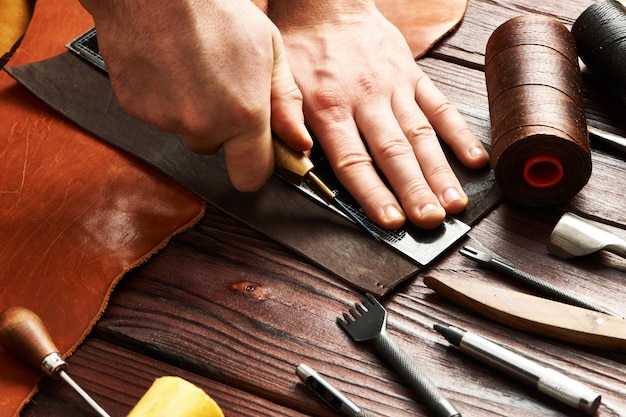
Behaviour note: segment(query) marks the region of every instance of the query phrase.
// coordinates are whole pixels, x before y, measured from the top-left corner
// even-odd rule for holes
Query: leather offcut
[[[95,140],[89,134],[62,118],[30,94],[2,71],[0,77],[0,216],[0,310],[17,305],[30,308],[42,318],[61,354],[65,357],[73,351],[88,333],[105,308],[109,294],[125,272],[142,262],[164,245],[172,235],[191,226],[203,215],[203,201],[159,173]],[[35,15],[26,36],[10,62],[13,66],[41,59],[63,52],[66,41],[94,24],[90,16],[71,0],[38,0]],[[35,391],[40,374],[12,359],[0,348],[0,416],[14,416]]]

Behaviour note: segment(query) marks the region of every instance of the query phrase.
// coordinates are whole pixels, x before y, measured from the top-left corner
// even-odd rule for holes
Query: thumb
[[[312,139],[304,124],[303,105],[303,96],[295,81],[287,60],[282,38],[278,32],[273,38],[274,62],[271,85],[271,125],[273,132],[291,148],[298,151],[306,151],[312,147]]]

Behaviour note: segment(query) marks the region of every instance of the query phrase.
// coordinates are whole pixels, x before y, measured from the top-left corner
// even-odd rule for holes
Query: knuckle
[[[449,177],[454,177],[450,167],[447,163],[443,162],[431,166],[427,174],[429,178],[436,178],[440,183],[442,179]]]
[[[372,167],[372,159],[367,153],[363,153],[355,151],[351,152],[344,152],[338,156],[338,161],[336,165],[338,170],[350,174],[357,174],[363,170]]]
[[[443,117],[454,112],[456,112],[456,108],[449,100],[445,99],[437,103],[433,109],[433,113],[435,117]]]
[[[320,90],[313,91],[310,96],[313,111],[321,115],[330,122],[341,122],[346,120],[349,116],[349,114],[346,110],[343,96],[338,91],[325,89],[318,89]]]
[[[414,146],[419,144],[423,140],[431,139],[436,136],[435,132],[431,125],[426,123],[423,123],[412,126],[407,129],[406,135],[408,140],[410,144]]]
[[[356,81],[358,85],[362,95],[366,97],[376,95],[380,90],[380,84],[378,78],[375,74],[361,74]]]
[[[408,198],[410,200],[414,202],[414,204],[421,204],[425,198],[430,198],[434,195],[432,191],[427,182],[419,179],[415,179],[408,182],[405,187],[405,194]]]
[[[387,160],[391,160],[396,158],[401,157],[413,152],[411,145],[405,138],[398,137],[396,138],[391,138],[384,141],[380,146],[379,153],[382,159]]]
[[[252,100],[238,100],[236,99],[231,101],[229,114],[234,127],[239,127],[256,126],[263,123],[268,112],[267,107],[258,101]]]

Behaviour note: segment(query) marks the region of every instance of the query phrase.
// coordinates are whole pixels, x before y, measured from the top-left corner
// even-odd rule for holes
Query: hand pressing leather
[[[254,191],[262,186],[274,170],[274,153],[271,138],[272,129],[290,148],[302,151],[309,149],[313,143],[305,127],[302,112],[302,97],[286,62],[282,40],[276,27],[261,10],[248,0],[181,1],[161,0],[80,0],[94,18],[100,48],[110,76],[112,87],[124,110],[134,117],[180,135],[189,148],[199,153],[213,153],[223,147],[229,176],[234,186],[241,191]]]
[[[442,222],[446,213],[458,213],[466,207],[468,198],[447,162],[434,129],[466,166],[473,168],[483,167],[488,161],[488,154],[460,114],[416,64],[405,40],[398,30],[379,13],[372,1],[337,0],[332,2],[314,2],[307,0],[274,0],[269,3],[268,14],[281,31],[294,77],[303,94],[305,119],[324,150],[341,182],[357,200],[371,219],[385,227],[396,228],[403,224],[406,218],[422,228],[434,228]],[[394,191],[389,190],[374,168],[375,162]]]

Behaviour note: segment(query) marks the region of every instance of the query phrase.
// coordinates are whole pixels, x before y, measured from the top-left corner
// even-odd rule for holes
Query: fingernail
[[[386,219],[390,221],[394,221],[399,219],[404,220],[404,215],[401,210],[397,207],[393,205],[388,205],[390,206],[385,207],[384,212]]]
[[[435,204],[429,203],[421,208],[420,213],[421,217],[426,217],[430,214],[436,212],[437,214],[442,211],[441,207]]]
[[[483,148],[476,146],[474,147],[472,147],[469,152],[469,155],[473,157],[478,157],[484,155],[485,152]]]
[[[456,201],[462,200],[463,198],[459,191],[455,188],[451,187],[451,188],[446,189],[443,195],[443,201],[445,204],[449,204]]]

